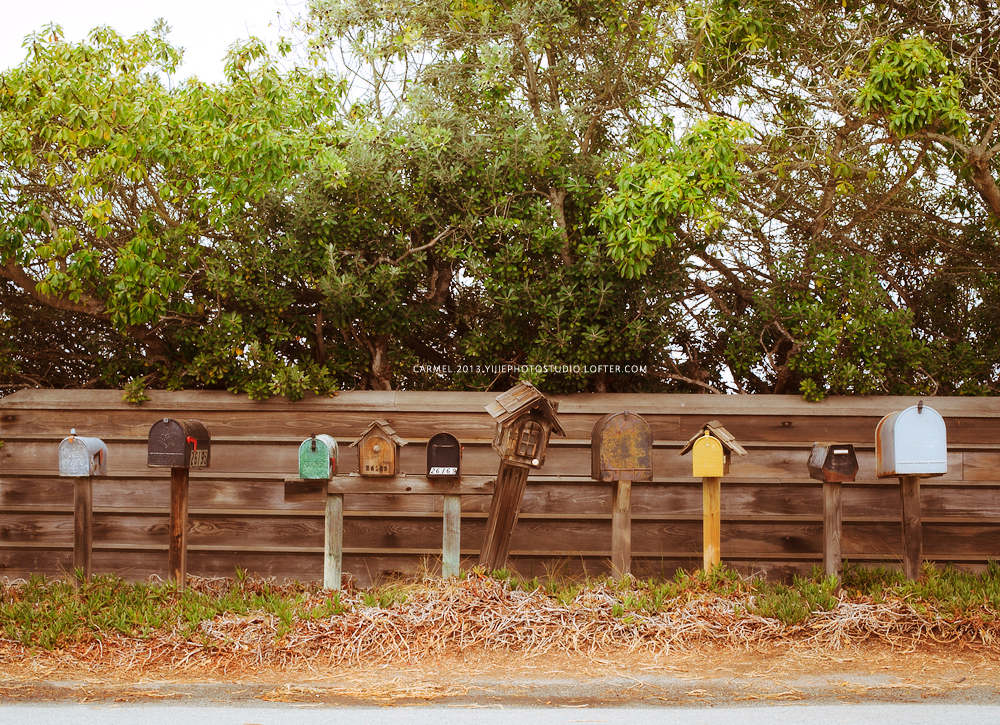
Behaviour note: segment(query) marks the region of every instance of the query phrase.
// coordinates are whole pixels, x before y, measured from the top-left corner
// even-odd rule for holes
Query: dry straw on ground
[[[0,639],[0,665],[36,658],[41,666],[47,659],[76,667],[127,674],[151,670],[241,672],[254,667],[292,667],[306,670],[419,661],[425,658],[472,651],[509,652],[532,656],[554,651],[595,657],[606,651],[651,653],[677,651],[708,644],[752,650],[783,641],[821,649],[835,649],[870,639],[906,649],[919,642],[961,642],[994,645],[1000,640],[1000,624],[984,609],[983,616],[952,621],[926,608],[919,612],[904,601],[843,597],[831,611],[815,613],[799,626],[753,614],[753,592],[724,596],[710,591],[690,592],[655,611],[622,609],[623,588],[604,583],[585,588],[567,604],[561,604],[543,590],[521,591],[493,578],[472,573],[464,580],[421,584],[403,588],[406,600],[383,607],[366,605],[363,592],[347,591],[339,594],[344,613],[314,618],[300,617],[288,624],[272,614],[223,615],[202,623],[193,636],[183,637],[181,625],[140,638],[114,633],[101,634],[53,653],[31,652],[19,643]],[[299,610],[326,606],[332,592],[314,591]],[[199,580],[192,585],[207,590],[229,586],[229,580]]]

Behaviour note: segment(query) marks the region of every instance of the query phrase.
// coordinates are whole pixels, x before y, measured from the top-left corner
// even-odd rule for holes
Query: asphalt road
[[[578,723],[605,723],[617,725],[791,725],[814,722],[830,725],[837,723],[891,725],[995,725],[1000,721],[1000,709],[987,705],[922,704],[826,705],[793,704],[773,706],[750,705],[738,708],[694,707],[617,707],[613,708],[424,706],[420,707],[346,707],[286,705],[254,706],[208,705],[193,706],[165,703],[108,705],[53,703],[49,704],[0,704],[0,722],[6,725],[174,725],[189,723],[219,725],[324,725],[437,725],[511,725],[529,722],[533,725],[566,725]]]

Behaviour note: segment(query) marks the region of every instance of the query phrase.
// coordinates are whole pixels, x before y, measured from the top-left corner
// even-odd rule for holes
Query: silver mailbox
[[[881,478],[906,476],[929,477],[947,473],[947,447],[946,428],[943,418],[933,409],[921,402],[917,405],[885,416],[878,424],[876,430],[876,475]]]
[[[107,475],[107,448],[105,443],[98,438],[77,436],[75,429],[71,429],[71,435],[61,441],[59,448],[59,470],[60,476],[82,477]]]

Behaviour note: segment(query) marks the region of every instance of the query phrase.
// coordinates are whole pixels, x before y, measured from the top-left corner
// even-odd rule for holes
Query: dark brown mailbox
[[[606,415],[596,422],[592,432],[592,478],[599,481],[652,481],[651,453],[652,438],[649,426],[641,416],[626,411]]]
[[[814,443],[807,465],[811,478],[826,482],[854,482],[858,469],[858,464],[853,444]]]
[[[196,420],[163,418],[151,427],[148,439],[148,457],[147,462],[149,467],[194,468],[207,468],[210,463],[210,435],[204,424]]]
[[[450,434],[442,432],[431,437],[427,444],[427,477],[458,478],[461,474],[461,464],[462,448],[457,438]]]
[[[565,435],[556,415],[558,403],[550,401],[530,383],[522,382],[510,390],[498,395],[495,401],[486,407],[487,412],[496,420],[497,424],[493,447],[503,461],[516,466],[539,468],[544,464],[545,455],[551,434]]]
[[[400,447],[407,445],[407,441],[398,436],[385,420],[379,419],[368,426],[359,439],[350,445],[358,448],[359,454],[359,473],[366,477],[391,477],[399,474],[400,462]]]

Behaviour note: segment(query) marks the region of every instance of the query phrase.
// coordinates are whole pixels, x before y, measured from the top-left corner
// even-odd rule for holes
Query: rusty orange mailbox
[[[649,426],[641,416],[626,411],[606,415],[599,419],[592,430],[592,476],[595,480],[612,484],[612,572],[615,579],[630,574],[631,556],[631,487],[633,482],[652,482],[652,436]]]
[[[606,415],[597,421],[592,432],[592,478],[599,481],[652,481],[652,437],[649,426],[641,416],[626,411]]]

